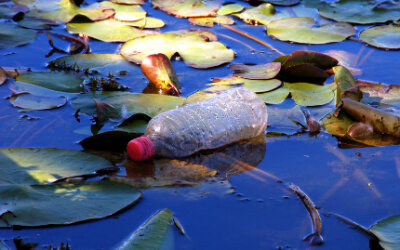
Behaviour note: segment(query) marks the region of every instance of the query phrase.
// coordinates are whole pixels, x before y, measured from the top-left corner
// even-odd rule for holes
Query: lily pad
[[[29,73],[25,73],[20,75],[16,78],[17,83],[20,82],[26,83],[43,87],[49,89],[62,92],[73,93],[78,93],[82,90],[83,86],[83,79],[75,74],[71,73],[63,72],[33,72]]]
[[[48,20],[44,20],[35,18],[25,18],[18,22],[19,27],[20,26],[26,28],[38,30],[44,30],[51,29],[52,24],[53,25],[57,25],[56,23]]]
[[[63,178],[92,174],[100,169],[112,167],[112,164],[100,157],[77,151],[53,149],[2,148],[0,152],[1,171],[0,190],[2,201],[2,219],[0,223],[0,227],[19,226],[37,226],[63,224],[70,224],[86,220],[97,219],[109,216],[130,205],[141,197],[141,193],[131,186],[109,181],[105,181],[76,184],[69,184],[47,185],[45,184]]]
[[[167,237],[168,233],[168,229],[171,228],[171,224],[172,212],[168,209],[162,209],[155,214],[150,218],[143,224],[126,240],[119,246],[115,248],[119,250],[142,249],[161,249]]]
[[[36,33],[35,31],[19,27],[18,25],[6,23],[0,23],[0,49],[10,48],[27,44],[33,41],[36,37]]]
[[[133,39],[125,43],[121,48],[121,55],[125,57],[128,60],[135,63],[140,64],[144,58],[151,54],[163,53],[170,58],[177,52],[189,66],[196,68],[207,68],[217,66],[232,61],[234,57],[234,52],[221,43],[214,41],[209,42],[205,40],[201,31],[196,32],[184,31],[179,31],[181,32],[158,34],[160,35],[149,35],[144,37]]]
[[[106,20],[88,23],[67,23],[67,30],[72,33],[80,34],[84,34],[99,40],[107,42],[125,42],[132,39],[148,35],[158,34],[159,32],[156,31],[146,30],[135,28],[113,19],[108,19]]]
[[[129,5],[138,4],[144,4],[145,2],[145,0],[111,0],[109,1],[114,3],[121,4],[125,4]]]
[[[282,87],[270,92],[258,94],[261,99],[270,104],[279,104],[291,94],[292,99],[296,102],[297,105],[304,106],[316,106],[323,105],[328,103],[334,98],[333,85],[327,85],[319,86],[314,84],[306,83],[288,83],[284,82]]]
[[[374,1],[352,0],[341,0],[328,3],[324,1],[320,1],[318,9],[319,13],[324,17],[338,21],[360,24],[383,23],[388,21],[400,19],[400,2],[396,1]]]
[[[146,17],[147,13],[140,5],[130,5],[113,3],[108,1],[103,1],[92,6],[92,7],[96,6],[108,8],[111,8],[115,10],[114,18],[119,20],[122,21],[136,21],[142,19]]]
[[[79,15],[85,16],[91,20],[94,21],[106,19],[114,15],[114,10],[111,8],[107,8],[92,6],[85,8],[81,8],[75,5],[73,1],[67,0],[53,1],[55,0],[40,2],[42,1],[33,0],[35,1],[29,1],[29,6],[31,10],[27,15],[29,17],[33,17],[35,18],[49,20],[57,22],[66,23],[70,22],[75,17]],[[24,1],[20,1],[16,1],[23,3]]]
[[[370,45],[378,48],[387,49],[400,49],[400,26],[391,25],[388,25],[384,26],[378,26],[370,28],[363,30],[360,34],[360,39]]]
[[[275,8],[272,4],[268,3],[265,3],[255,7],[246,8],[243,12],[235,14],[233,15],[241,19],[245,22],[249,24],[256,25],[260,24],[267,25],[270,21],[286,17],[290,17],[289,16],[280,12],[276,14],[276,10]]]
[[[82,112],[95,117],[97,116],[97,109],[95,100],[99,100],[107,104],[111,107],[109,111],[106,111],[105,118],[110,119],[119,123],[136,113],[142,113],[152,117],[162,112],[173,109],[182,104],[185,98],[165,95],[147,94],[135,94],[126,92],[112,91],[110,92],[104,91],[100,92],[86,93],[79,96],[72,101],[72,107],[77,110],[78,108]]]
[[[400,229],[400,215],[395,215],[380,221],[371,227],[370,230],[373,233],[379,238],[379,244],[386,250],[398,249],[400,246],[400,237],[399,233]]]
[[[333,68],[335,75],[334,81],[337,87],[336,102],[336,106],[340,103],[342,96],[344,92],[349,90],[357,85],[355,80],[350,71],[346,68],[342,66],[338,66]],[[357,99],[361,99],[361,93],[358,94],[359,98]]]
[[[300,3],[301,0],[263,0],[263,2],[267,2],[275,5],[282,6],[292,6],[297,4]]]
[[[218,15],[227,15],[239,12],[240,12],[245,8],[242,5],[238,4],[226,4],[228,5],[223,5],[217,12]]]
[[[362,101],[366,103],[371,103],[378,104],[376,103],[391,104],[395,104],[400,103],[400,85],[389,85],[378,83],[368,82],[360,80],[357,80],[357,85],[361,92],[363,93],[362,97]]]
[[[55,109],[64,106],[67,102],[67,98],[63,96],[59,97],[43,96],[38,96],[27,93],[23,93],[19,94],[16,94],[11,96],[10,101],[13,106],[27,110],[44,110]]]
[[[219,0],[212,1],[202,0],[188,0],[184,1],[180,0],[152,0],[153,6],[162,10],[177,17],[185,17],[183,18],[192,17],[202,17],[215,16],[218,9],[222,5]]]
[[[311,44],[323,44],[343,41],[356,33],[355,28],[349,24],[345,23],[332,23],[320,26],[321,27],[311,27],[315,25],[315,20],[311,18],[305,17],[296,17],[292,18],[283,18],[278,20],[272,21],[268,24],[267,34],[272,36],[280,40],[285,41],[289,41],[298,43]]]
[[[4,18],[9,19],[13,18],[18,15],[22,15],[30,10],[26,6],[19,4],[15,4],[8,2],[5,3],[1,3],[0,6],[0,18]]]
[[[231,25],[235,23],[235,21],[230,17],[228,16],[218,15],[214,17],[192,17],[188,19],[191,24],[201,26],[208,27],[213,27],[214,25],[214,23]]]
[[[266,92],[271,91],[278,88],[282,85],[281,81],[276,79],[262,80],[255,80],[247,79],[235,76],[231,76],[233,77],[219,78],[213,78],[213,83],[212,83],[208,85],[221,86],[226,86],[235,87],[242,86],[247,88],[251,90],[256,93],[262,93]]]
[[[281,63],[277,62],[271,62],[271,63],[255,65],[234,64],[230,65],[230,67],[229,68],[235,72],[234,75],[244,78],[249,79],[258,80],[267,79],[271,79],[278,75],[278,74],[281,69]]]

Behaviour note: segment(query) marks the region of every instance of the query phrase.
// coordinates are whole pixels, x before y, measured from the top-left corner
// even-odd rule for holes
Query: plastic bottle
[[[136,161],[140,161],[148,159],[154,155],[169,157],[182,157],[187,156],[204,149],[214,149],[237,141],[254,137],[265,131],[267,124],[267,108],[264,102],[252,91],[243,87],[228,90],[206,101],[184,105],[183,107],[177,108],[160,114],[151,119],[143,136],[134,139],[129,142],[127,146],[127,150],[129,157]]]

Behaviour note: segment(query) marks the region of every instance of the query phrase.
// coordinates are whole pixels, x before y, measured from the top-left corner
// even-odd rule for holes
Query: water
[[[239,149],[226,153],[222,159],[238,158],[257,168],[229,176],[227,184],[225,174],[215,181],[208,181],[193,187],[152,188],[143,190],[144,197],[137,205],[110,218],[68,226],[37,228],[17,230],[1,229],[0,236],[11,247],[13,237],[20,236],[27,242],[39,242],[40,249],[49,244],[55,246],[67,241],[74,249],[110,249],[127,236],[157,210],[167,207],[178,217],[190,237],[181,236],[176,229],[174,235],[176,249],[274,249],[279,246],[284,248],[306,249],[310,248],[302,239],[311,232],[310,220],[305,208],[297,197],[267,175],[272,175],[301,187],[320,209],[322,220],[322,235],[325,241],[318,249],[369,249],[369,238],[332,217],[324,217],[323,213],[334,212],[347,217],[367,227],[386,217],[400,213],[400,170],[399,145],[373,148],[342,148],[336,138],[323,132],[314,138],[306,134],[291,137],[265,138],[265,150],[251,150],[235,156]],[[60,109],[40,112],[18,113],[16,109],[11,107],[8,100],[0,99],[0,128],[1,134],[0,147],[52,147],[78,150],[82,149],[78,142],[89,135],[74,132],[91,125],[90,117],[81,114],[79,123],[74,116],[75,111],[69,104]],[[363,73],[358,78],[390,84],[399,84],[398,70],[400,66],[400,51],[388,51],[375,49],[353,41],[322,45],[303,45],[286,43],[271,39],[265,35],[263,27],[248,26],[237,20],[240,30],[248,32],[287,53],[297,50],[312,50],[322,52],[333,50],[342,50],[360,55],[357,60]],[[55,54],[48,58],[43,57],[50,50],[45,34],[38,34],[38,40],[27,46],[0,51],[0,64],[5,67],[30,67],[38,71],[45,70],[45,63],[62,55]],[[219,35],[219,40],[237,52],[233,63],[266,63],[279,56],[264,47],[217,25],[213,30]],[[204,70],[196,70],[188,67],[181,61],[172,61],[183,87],[184,96],[191,94],[209,82],[211,77],[224,77],[232,72],[225,66]],[[151,15],[171,22],[164,30],[193,27],[184,19],[175,19],[158,10],[153,10],[148,2],[144,7]],[[131,91],[140,92],[147,84],[145,80],[137,80],[136,75],[141,75],[139,67],[134,67],[126,78],[121,78],[121,84],[129,86]],[[116,52],[119,44],[91,41],[92,52]],[[11,81],[0,87],[0,93],[3,98],[10,95]],[[232,37],[254,48],[254,52],[242,44],[227,38]],[[20,117],[25,114],[41,119],[31,121]],[[55,40],[60,47],[67,46],[62,40]],[[60,26],[54,31],[66,34]],[[290,100],[281,105],[292,105]],[[250,161],[256,158],[261,160]]]

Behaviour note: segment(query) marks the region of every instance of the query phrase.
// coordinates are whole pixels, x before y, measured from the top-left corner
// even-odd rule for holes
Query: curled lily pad
[[[230,65],[230,69],[233,70],[235,75],[244,78],[256,80],[267,79],[271,79],[278,75],[278,74],[281,69],[281,63],[277,62],[270,62],[272,63],[264,64],[254,65],[234,64]]]
[[[0,192],[2,199],[2,205],[0,227],[21,226],[37,226],[61,224],[65,225],[87,220],[102,218],[113,214],[131,205],[141,197],[141,193],[131,186],[109,181],[104,181],[74,184],[67,184],[47,185],[47,183],[60,179],[77,176],[90,175],[101,169],[113,167],[112,164],[100,157],[77,151],[53,149],[2,148],[0,152],[1,171],[0,186]]]
[[[28,110],[44,110],[55,109],[64,106],[67,102],[67,98],[62,96],[60,97],[42,96],[38,96],[27,93],[23,93],[19,94],[15,94],[11,96],[10,101],[13,106]]]
[[[338,66],[333,68],[335,75],[334,81],[337,87],[336,100],[336,106],[340,103],[342,96],[345,92],[354,87],[357,85],[355,80],[354,78],[348,69],[342,66]],[[357,99],[361,99],[361,94],[358,90],[359,98]]]
[[[200,17],[215,16],[217,11],[221,5],[219,0],[214,1],[200,0],[188,0],[184,1],[180,0],[152,0],[153,6],[178,17]]]
[[[267,33],[272,36],[280,40],[285,41],[289,41],[298,43],[313,44],[322,44],[329,43],[338,42],[342,41],[355,34],[356,32],[355,28],[349,24],[345,23],[332,23],[320,26],[321,27],[309,27],[315,25],[314,19],[306,17],[296,17],[294,18],[283,18],[278,20],[272,21],[268,24]]]
[[[90,6],[86,8],[81,8],[75,5],[73,1],[68,0],[52,1],[43,1],[43,2],[35,0],[30,2],[29,6],[32,10],[26,15],[29,17],[54,21],[64,23],[70,22],[75,16],[80,15],[86,16],[88,18],[93,21],[101,20],[106,19],[114,15],[114,10],[111,8],[99,8],[95,6]]]
[[[378,26],[370,28],[363,30],[360,34],[360,39],[370,45],[378,48],[387,49],[400,49],[400,26],[392,25],[388,25],[384,26]]]
[[[73,93],[77,93],[81,91],[83,87],[83,79],[75,74],[71,73],[63,72],[33,72],[29,73],[20,74],[16,79],[17,82],[27,83],[30,84],[35,85],[49,89],[62,92]]]
[[[369,229],[372,233],[373,233],[378,237],[380,246],[387,250],[391,250],[398,249],[400,246],[400,237],[398,233],[400,229],[400,215],[396,215],[382,220],[378,222]]]
[[[318,8],[319,13],[324,17],[338,21],[348,22],[353,23],[360,24],[383,23],[392,20],[396,20],[400,19],[400,3],[397,1],[374,1],[352,0],[341,0],[328,3],[324,1],[320,1]]]
[[[217,66],[232,61],[234,57],[234,52],[221,43],[213,41],[209,42],[204,40],[204,35],[210,36],[207,35],[211,32],[193,31],[179,31],[181,32],[158,34],[160,35],[151,35],[130,40],[121,47],[121,55],[125,57],[128,60],[135,63],[140,64],[144,58],[151,54],[161,53],[170,58],[177,52],[187,64],[195,68],[207,68]]]
[[[214,25],[214,23],[225,24],[226,24],[230,25],[235,23],[235,21],[230,17],[228,16],[218,15],[214,17],[192,17],[188,19],[191,24],[200,26],[209,27],[213,27]]]
[[[7,80],[7,74],[4,69],[0,67],[0,85],[3,85]]]
[[[173,109],[182,104],[185,98],[165,95],[147,94],[135,94],[126,92],[112,91],[104,91],[100,92],[86,93],[81,95],[72,101],[72,107],[77,110],[78,108],[82,112],[95,117],[97,116],[97,108],[95,100],[99,100],[109,105],[110,109],[105,114],[105,119],[111,119],[119,123],[136,113],[143,113],[151,117],[168,110]]]
[[[160,32],[148,30],[144,30],[132,27],[125,24],[116,20],[110,19],[106,20],[88,23],[67,23],[67,30],[72,33],[83,34],[105,42],[124,42],[136,38],[148,35],[158,34]]]
[[[270,92],[258,94],[261,99],[270,104],[278,104],[288,97],[290,92],[292,98],[296,103],[297,105],[304,106],[317,106],[326,104],[330,102],[334,97],[333,86],[331,85],[318,86],[318,85],[307,83],[287,83],[285,81],[282,87]]]
[[[22,28],[17,25],[13,24],[5,23],[0,23],[0,49],[9,48],[24,45],[29,43],[36,39],[36,32],[32,30]]]
[[[239,12],[240,12],[245,8],[241,5],[239,4],[229,4],[222,6],[217,12],[218,15],[227,15]]]
[[[168,235],[168,230],[171,226],[172,212],[168,209],[162,209],[155,214],[150,218],[143,224],[130,236],[119,246],[115,248],[119,250],[142,249],[161,249]]]

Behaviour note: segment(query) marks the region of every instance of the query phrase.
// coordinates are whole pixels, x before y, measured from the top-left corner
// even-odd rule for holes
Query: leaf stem
[[[225,28],[235,32],[246,37],[259,43],[265,46],[281,55],[285,55],[285,54],[271,45],[270,45],[263,41],[259,39],[254,37],[247,33],[232,27],[228,25],[223,24],[219,24]]]

